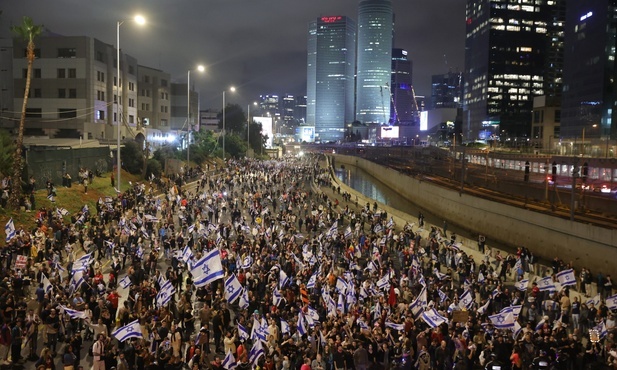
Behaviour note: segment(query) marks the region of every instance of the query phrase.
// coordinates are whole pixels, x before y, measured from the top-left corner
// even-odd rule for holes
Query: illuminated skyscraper
[[[406,50],[400,49],[392,49],[391,78],[390,91],[386,91],[390,96],[390,123],[394,125],[414,125],[414,116],[416,108],[414,104],[414,96],[412,82],[412,62],[408,58]]]
[[[531,0],[515,3],[498,0],[467,0],[466,13],[466,40],[465,51],[463,137],[468,140],[485,139],[494,134],[513,139],[523,140],[530,135],[531,125],[531,115],[534,97],[558,92],[562,73],[560,51],[564,44],[558,39],[563,37],[563,24],[557,11],[564,0]]]
[[[356,120],[365,123],[387,123],[390,116],[390,103],[388,87],[391,81],[391,75],[393,27],[394,20],[391,0],[361,0],[359,5],[358,22],[358,59],[356,101]]]
[[[323,142],[340,140],[344,138],[345,124],[354,121],[354,86],[356,23],[350,18],[343,16],[328,16],[320,18],[309,24],[307,71],[307,125],[315,125],[316,139]]]
[[[615,106],[617,99],[617,91],[614,84],[617,79],[616,50],[617,16],[617,0],[595,0],[577,1],[567,0],[566,21],[567,27],[565,36],[566,50],[564,57],[564,72],[560,136],[585,145],[586,149],[578,147],[576,154],[584,154],[601,155],[606,157],[615,155],[614,148],[615,142],[609,140],[617,138],[617,110]],[[584,144],[581,137],[585,137]]]

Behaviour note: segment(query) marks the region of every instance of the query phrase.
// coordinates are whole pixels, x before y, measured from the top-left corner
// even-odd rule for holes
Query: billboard
[[[267,136],[266,147],[271,148],[272,146],[274,134],[273,136],[273,118],[271,117],[253,117],[253,121],[262,125],[262,135]]]
[[[420,114],[420,131],[426,131],[428,128],[428,111],[421,111]]]
[[[313,126],[300,126],[296,128],[296,136],[299,142],[304,142],[311,143],[315,141],[315,127]]]
[[[398,139],[399,137],[399,127],[397,126],[382,126],[381,129],[380,136],[381,134],[381,139]]]

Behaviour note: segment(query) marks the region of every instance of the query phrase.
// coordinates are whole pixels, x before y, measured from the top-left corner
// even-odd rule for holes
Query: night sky
[[[201,109],[211,108],[221,110],[223,88],[234,85],[237,89],[236,93],[227,95],[227,101],[245,106],[258,98],[261,93],[306,95],[306,62],[307,30],[309,21],[325,15],[346,15],[357,21],[357,0],[7,0],[0,3],[2,35],[6,36],[9,25],[20,24],[22,16],[27,15],[53,32],[69,36],[90,36],[115,45],[117,20],[131,19],[136,14],[144,15],[148,23],[142,27],[128,21],[121,26],[120,44],[123,51],[137,57],[139,64],[161,69],[171,74],[172,81],[186,82],[187,70],[203,63],[207,69],[202,77],[192,72],[191,79],[201,94]],[[465,0],[393,0],[396,20],[394,47],[407,49],[414,64],[414,82],[416,94],[430,96],[430,79],[432,74],[444,73],[450,70],[462,70],[464,58]]]

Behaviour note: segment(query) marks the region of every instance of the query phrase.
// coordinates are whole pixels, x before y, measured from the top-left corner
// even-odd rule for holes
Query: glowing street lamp
[[[226,119],[225,112],[225,98],[226,90],[223,90],[223,123],[222,127],[223,131],[223,138],[222,142],[223,150],[223,160],[225,160],[225,146],[226,126],[226,122],[225,117]],[[235,87],[231,86],[229,89],[230,92],[234,92],[236,91]]]
[[[192,127],[190,119],[190,80],[191,70],[189,69],[187,73],[187,170],[188,170],[190,158],[190,149],[191,135]],[[198,72],[202,73],[205,71],[205,67],[203,65],[199,65],[195,68]],[[199,111],[198,114],[199,116]]]

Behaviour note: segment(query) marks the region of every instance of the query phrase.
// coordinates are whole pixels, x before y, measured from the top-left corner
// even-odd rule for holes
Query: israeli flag
[[[41,282],[43,285],[43,286],[45,293],[50,293],[53,288],[52,284],[51,283],[47,277],[46,278],[45,274],[42,274],[41,277]]]
[[[66,216],[70,213],[69,212],[67,209],[63,208],[58,208],[57,211],[58,214],[62,216]]]
[[[416,298],[413,303],[417,306],[421,308],[422,308],[426,307],[428,302],[427,293],[426,287],[423,287],[423,288]]]
[[[332,225],[328,231],[327,236],[328,236],[332,237],[337,231],[338,227],[338,223],[336,220]]]
[[[83,276],[83,272],[79,271],[77,272],[75,272],[72,277],[70,282],[70,286],[72,286],[74,290],[74,291],[78,290],[81,285],[81,284],[85,282],[85,280]]]
[[[227,370],[232,370],[236,368],[237,364],[234,356],[231,351],[232,350],[229,350],[222,363],[222,367]]]
[[[304,318],[304,315],[301,313],[298,314],[297,326],[297,330],[300,335],[303,336],[307,334],[307,330]]]
[[[167,305],[171,300],[176,291],[170,281],[167,281],[161,288],[159,292],[156,297],[156,302],[159,307],[162,307]]]
[[[522,331],[522,329],[521,325],[517,322],[515,320],[514,325],[511,329],[513,333],[513,339],[516,339]]]
[[[348,286],[347,282],[341,277],[339,276],[337,279],[335,287],[340,294],[345,294],[346,290],[347,290]]]
[[[425,287],[426,287],[426,282],[424,276],[421,274],[420,274],[418,279],[418,283]]]
[[[270,333],[269,334],[268,324],[266,320],[262,316],[260,326],[259,325],[259,330],[263,335],[264,338],[267,338]],[[264,339],[264,343],[266,340],[267,339]]]
[[[505,329],[512,328],[514,325],[514,321],[515,321],[513,316],[512,313],[506,313],[500,312],[500,313],[493,315],[489,316],[489,318],[493,324],[495,328],[500,329]]]
[[[315,287],[317,280],[317,272],[313,273],[315,274],[312,274],[307,283],[306,288],[308,289],[312,289]]]
[[[483,315],[485,314],[491,301],[491,299],[487,299],[486,303],[477,309],[478,314]]]
[[[485,282],[485,277],[481,271],[478,275],[478,284],[479,282],[481,284]]]
[[[573,269],[569,269],[560,272],[556,274],[556,276],[561,286],[571,286],[576,285],[576,280]]]
[[[308,305],[307,312],[308,314],[307,318],[310,318],[315,323],[319,323],[320,321],[319,313],[313,308],[309,306]]]
[[[440,298],[440,303],[443,303],[448,297],[446,293],[445,293],[440,289],[438,289],[438,293]]]
[[[138,249],[136,251],[136,255],[139,259],[143,259],[144,253],[144,251],[142,245],[139,245]]]
[[[282,300],[283,299],[277,287],[275,287],[272,293],[272,301],[273,305],[278,307],[278,306]]]
[[[617,294],[616,294],[606,298],[606,305],[609,310],[616,310],[617,308]]]
[[[375,305],[373,315],[375,321],[380,319],[382,315],[382,311],[381,306],[379,302],[378,301]]]
[[[385,324],[385,326],[393,329],[399,331],[404,331],[405,327],[404,324],[400,324],[388,321],[386,321]]]
[[[520,291],[526,291],[529,283],[529,279],[524,279],[517,282],[515,284],[515,288]]]
[[[370,330],[368,324],[359,318],[358,318],[356,322],[360,328],[360,329],[365,330]]]
[[[550,275],[537,281],[537,285],[538,285],[540,291],[553,291],[555,290],[555,286]]]
[[[55,202],[53,194],[51,194],[47,196],[47,199],[51,201],[51,202]]]
[[[136,320],[112,332],[112,336],[114,336],[118,341],[123,342],[130,338],[143,338],[140,325],[138,320]]]
[[[254,369],[260,357],[264,355],[264,350],[261,341],[256,341],[249,352],[249,361],[253,366]]]
[[[283,319],[281,319],[281,333],[284,334],[290,333],[290,328],[288,323]]]
[[[352,235],[352,230],[350,226],[349,226],[345,229],[344,234],[344,238],[347,239],[351,237]]]
[[[439,271],[435,268],[434,268],[433,272],[435,275],[440,281],[450,277],[446,274],[444,274]]]
[[[601,297],[600,294],[597,294],[597,295],[590,299],[586,301],[587,306],[589,306],[592,304],[594,304],[594,306],[596,309],[599,305],[601,301]],[[607,308],[608,306],[608,298],[607,300]],[[609,297],[610,298],[614,296]]]
[[[188,263],[194,255],[189,245],[187,244],[183,249],[182,251],[181,258],[185,263]]]
[[[240,297],[243,288],[241,284],[235,275],[236,274],[232,274],[225,282],[225,297],[230,304]]]
[[[245,309],[249,307],[249,300],[248,293],[246,289],[243,289],[241,295],[240,294],[239,306],[241,309]]]
[[[89,265],[93,262],[92,255],[93,254],[89,253],[84,255],[74,262],[72,266],[72,272],[86,271]]]
[[[250,338],[251,340],[256,341],[266,341],[266,336],[261,327],[259,320],[255,317],[254,316],[253,323]]]
[[[338,309],[341,313],[345,313],[345,302],[344,295],[339,293],[337,305],[337,311]]]
[[[473,297],[470,291],[468,290],[467,289],[459,299],[459,307],[462,308],[470,309],[473,304]]]
[[[238,338],[245,341],[249,339],[250,337],[248,330],[242,325],[239,323],[237,324],[238,334]]]
[[[192,224],[187,228],[187,232],[189,235],[193,233],[195,229],[195,225],[193,224]]]
[[[421,317],[429,327],[433,328],[437,327],[443,323],[447,323],[448,322],[447,318],[441,315],[433,308],[431,309],[426,311],[421,314]]]
[[[541,330],[545,323],[545,321],[543,318],[542,320],[538,322],[535,328],[535,331],[537,331]]]
[[[224,277],[224,273],[220,257],[219,249],[215,249],[205,254],[190,270],[194,280],[194,285],[197,287],[202,287]]]
[[[282,288],[283,288],[290,283],[290,280],[285,272],[281,269],[279,271],[279,287]]]
[[[376,284],[379,289],[388,289],[390,285],[390,275],[389,273],[385,275],[380,279],[378,280]]]
[[[395,224],[393,218],[394,217],[390,217],[390,218],[386,226],[389,228],[392,228]]]
[[[145,227],[143,225],[140,230],[142,234],[142,236],[146,239],[150,239],[150,236],[147,231]]]
[[[127,275],[119,281],[119,285],[124,289],[128,288],[132,283],[130,277]]]
[[[66,314],[70,317],[74,319],[86,319],[87,317],[86,313],[82,311],[73,310],[61,305],[60,304],[60,308],[63,309]]]
[[[379,234],[383,229],[381,224],[379,223],[376,225],[375,226],[373,230],[376,234]]]
[[[209,223],[207,227],[208,234],[209,234],[217,230],[217,228],[213,223]]]
[[[253,258],[250,256],[248,256],[244,258],[241,265],[241,269],[248,269],[252,266],[253,262]]]
[[[367,266],[366,270],[367,269],[371,272],[373,272],[378,270],[378,267],[375,261],[372,261],[368,262]]]

